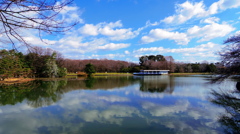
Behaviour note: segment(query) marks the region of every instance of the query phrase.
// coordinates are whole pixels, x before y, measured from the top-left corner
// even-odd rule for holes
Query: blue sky
[[[224,45],[222,44],[225,39],[232,35],[239,33],[240,10],[240,0],[234,0],[184,0],[75,0],[73,4],[68,6],[61,13],[62,17],[66,19],[66,23],[78,20],[79,24],[63,35],[57,35],[53,37],[46,36],[44,40],[52,45],[49,45],[38,42],[36,37],[31,34],[26,38],[34,45],[51,48],[62,53],[65,58],[78,59],[106,59],[121,60],[133,62],[138,62],[138,58],[143,55],[155,55],[160,54],[166,56],[172,56],[176,61],[191,62],[200,62],[204,61],[215,62],[219,60],[218,56],[216,52],[220,51]]]

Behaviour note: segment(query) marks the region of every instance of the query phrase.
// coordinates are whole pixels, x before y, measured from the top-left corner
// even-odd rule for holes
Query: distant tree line
[[[137,66],[138,65],[134,63],[130,63],[126,61],[113,60],[105,59],[99,59],[101,60],[93,59],[78,60],[68,59],[63,59],[61,63],[63,67],[67,68],[68,72],[84,72],[85,66],[90,63],[91,64],[94,66],[96,72],[133,72],[134,70],[133,68]]]
[[[209,64],[208,62],[198,63],[185,63],[177,62],[179,63],[175,63],[175,72],[178,73],[205,73],[203,72],[213,73],[217,72],[218,69],[220,69],[220,67],[218,68],[215,64],[211,63]]]
[[[154,70],[152,69],[161,70],[171,70],[169,71],[174,72],[175,70],[175,65],[174,60],[172,56],[155,55],[144,55],[146,56],[141,56],[139,59],[139,64],[141,69],[149,69]]]
[[[189,63],[179,62],[175,62],[172,56],[154,55],[144,55],[146,56],[141,56],[139,59],[139,68],[142,69],[150,69],[168,70],[173,73],[173,72],[178,73],[194,73],[205,72],[209,72],[213,73],[219,71],[217,70],[221,68],[220,64],[215,64],[206,62],[200,63]]]
[[[191,63],[175,62],[172,56],[154,55],[146,55],[144,56],[139,57],[139,63],[140,64],[123,61],[116,60],[102,59],[99,60],[95,59],[75,60],[71,59],[64,59],[61,61],[61,65],[65,68],[67,68],[68,72],[84,72],[85,66],[90,63],[94,66],[96,72],[128,72],[132,73],[133,72],[137,72],[143,69],[148,70],[170,70],[170,72],[184,73],[201,72],[209,72],[213,73],[217,71],[217,70],[221,68],[220,64],[215,64],[206,62],[200,63]]]
[[[96,72],[127,72],[131,73],[133,72],[137,72],[143,69],[148,70],[148,69],[155,70],[170,70],[170,73],[176,72],[179,73],[204,72],[211,72],[213,73],[223,68],[219,63],[219,65],[211,63],[210,64],[206,62],[200,63],[191,63],[175,62],[172,56],[154,55],[147,55],[139,57],[139,64],[125,61],[114,60],[104,59],[96,60],[98,59],[87,59],[83,60],[65,59],[60,53],[48,48],[48,49],[37,47],[33,47],[25,54],[18,52],[14,50],[0,50],[0,75],[2,80],[8,77],[61,77],[65,76],[69,72],[73,73],[80,72],[86,72],[86,65],[91,64]]]

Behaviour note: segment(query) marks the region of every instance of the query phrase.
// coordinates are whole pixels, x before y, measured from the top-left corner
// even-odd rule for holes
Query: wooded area
[[[0,53],[0,70],[1,80],[3,80],[6,78],[13,77],[17,78],[21,77],[25,78],[42,77],[62,77],[66,75],[67,74],[67,70],[59,65],[58,59],[58,53],[50,49],[45,49],[39,48],[35,47],[37,48],[32,48],[32,51],[24,55],[23,53],[15,51],[16,50],[1,50]]]
[[[4,78],[15,77],[15,78],[22,77],[26,78],[27,77],[50,77],[52,78],[57,77],[61,77],[66,76],[67,72],[72,73],[82,72],[86,72],[86,65],[91,64],[94,71],[99,72],[127,72],[131,73],[140,71],[141,69],[170,70],[170,72],[188,73],[195,72],[217,72],[217,67],[213,63],[209,64],[210,63],[186,63],[174,62],[174,59],[170,56],[157,55],[141,56],[139,59],[139,64],[123,61],[104,59],[96,60],[98,59],[88,59],[82,60],[64,59],[60,53],[48,48],[48,49],[37,47],[33,47],[28,53],[24,54],[22,52],[18,52],[14,50],[0,50],[0,70],[1,80],[4,80]]]
[[[202,72],[215,73],[224,74],[217,79],[224,79],[232,75],[239,74],[239,36],[234,36],[227,39],[224,43],[229,43],[219,54],[222,58],[221,62],[215,63],[201,62],[203,63],[191,63],[175,62],[172,56],[154,55],[147,55],[139,57],[139,64],[125,61],[114,60],[104,59],[89,59],[81,60],[67,59],[63,58],[62,54],[51,49],[46,49],[38,47],[34,47],[30,49],[28,53],[24,54],[15,50],[0,50],[0,76],[1,80],[10,77],[61,77],[66,76],[67,72],[71,73],[84,72],[87,64],[91,64],[94,68],[96,72],[137,72],[142,69],[163,70],[170,70],[170,73],[195,73]]]
[[[219,54],[222,58],[222,62],[213,64],[205,62],[201,63],[191,63],[175,62],[172,56],[164,56],[160,54],[156,55],[146,55],[139,57],[139,64],[125,61],[102,59],[89,59],[81,60],[65,59],[60,53],[50,49],[45,49],[38,47],[33,47],[27,43],[20,31],[23,30],[38,30],[40,39],[41,39],[42,33],[60,33],[65,31],[74,26],[77,22],[64,23],[67,22],[62,17],[60,13],[67,5],[71,4],[73,0],[66,0],[58,1],[52,0],[48,1],[42,0],[26,0],[22,1],[16,0],[5,0],[0,3],[0,24],[4,27],[0,30],[4,38],[1,38],[0,42],[6,42],[6,44],[12,44],[13,50],[0,50],[0,80],[10,77],[63,77],[69,72],[73,73],[86,71],[85,68],[87,64],[93,65],[94,71],[99,72],[137,72],[143,69],[153,69],[170,70],[170,73],[177,72],[177,73],[206,72],[215,72],[228,74],[224,76],[227,77],[232,74],[239,72],[239,36],[234,36],[226,40],[224,43],[233,43],[227,46],[225,53]],[[28,52],[26,53],[18,52],[15,47],[15,42],[21,43],[28,47]],[[30,15],[26,13],[33,13]]]

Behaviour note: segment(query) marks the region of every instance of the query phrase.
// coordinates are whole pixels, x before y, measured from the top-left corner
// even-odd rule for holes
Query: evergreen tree
[[[88,64],[86,64],[85,67],[84,72],[88,74],[88,76],[90,76],[94,73],[96,72],[94,66],[90,63]]]

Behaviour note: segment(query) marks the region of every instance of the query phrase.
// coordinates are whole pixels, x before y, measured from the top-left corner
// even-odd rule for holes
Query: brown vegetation
[[[67,68],[68,72],[76,73],[77,72],[83,72],[86,64],[91,63],[93,65],[94,65],[96,72],[122,72],[120,71],[124,68],[130,67],[129,66],[134,63],[131,63],[124,61],[111,60],[105,59],[100,60],[94,59],[80,60],[64,59],[62,62],[62,66],[66,68]]]
[[[6,78],[8,79],[4,79],[3,81],[0,81],[1,85],[2,83],[5,84],[11,84],[18,83],[22,83],[35,80],[36,79],[30,78]]]

